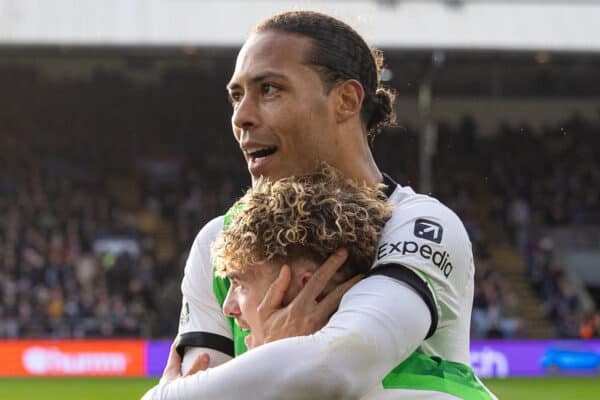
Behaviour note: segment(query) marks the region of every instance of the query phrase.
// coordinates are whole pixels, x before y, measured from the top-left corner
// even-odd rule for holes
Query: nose
[[[241,100],[234,109],[232,116],[232,124],[235,130],[248,130],[255,127],[259,124],[259,110],[255,100],[249,92]]]
[[[226,297],[223,304],[223,313],[230,317],[236,317],[241,314],[238,302],[235,295],[232,290],[232,287],[230,287]]]

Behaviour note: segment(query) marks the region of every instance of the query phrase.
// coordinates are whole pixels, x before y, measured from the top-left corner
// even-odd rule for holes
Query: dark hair
[[[380,85],[380,72],[383,65],[383,53],[376,49],[371,49],[364,40],[355,30],[345,23],[328,15],[310,11],[291,11],[275,15],[260,23],[254,28],[254,32],[263,32],[272,30],[301,35],[312,39],[313,45],[312,51],[307,55],[307,62],[319,71],[327,93],[337,83],[345,80],[354,79],[361,83],[365,92],[361,112],[361,117],[366,126],[369,137],[374,137],[384,128],[395,123],[395,114],[393,108],[395,95],[393,91]]]

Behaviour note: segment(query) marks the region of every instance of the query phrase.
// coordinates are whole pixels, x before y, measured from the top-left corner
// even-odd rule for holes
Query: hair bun
[[[388,126],[394,125],[396,121],[396,117],[393,108],[395,93],[391,90],[380,86],[372,97],[373,103],[373,109],[367,127],[368,132],[371,137],[376,136],[383,129]]]

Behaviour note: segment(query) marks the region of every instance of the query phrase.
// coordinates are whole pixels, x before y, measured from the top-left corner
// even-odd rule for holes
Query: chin
[[[287,170],[274,166],[264,170],[257,173],[251,173],[253,181],[257,181],[260,177],[267,178],[270,180],[276,180],[294,175]]]
[[[277,180],[283,177],[279,174],[274,174],[267,171],[256,174],[251,173],[252,181],[254,184],[258,179],[262,178],[265,178],[271,180]]]
[[[289,177],[294,176],[304,175],[316,172],[318,168],[318,164],[316,165],[304,165],[297,168],[293,168],[285,166],[270,165],[269,167],[257,173],[251,173],[252,178],[253,182],[254,182],[261,177],[267,178],[271,180],[276,180]]]

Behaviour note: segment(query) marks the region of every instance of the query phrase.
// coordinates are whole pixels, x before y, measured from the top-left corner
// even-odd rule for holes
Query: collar
[[[399,185],[396,181],[391,178],[387,173],[382,173],[383,177],[383,183],[387,186],[384,190],[384,192],[388,198],[390,197],[395,190]]]

